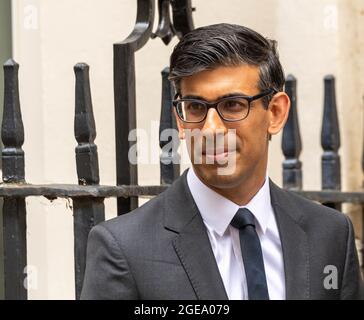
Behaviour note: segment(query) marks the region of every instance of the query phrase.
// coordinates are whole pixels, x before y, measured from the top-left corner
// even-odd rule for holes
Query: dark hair
[[[189,76],[204,70],[210,70],[218,66],[232,66],[245,64],[258,66],[260,71],[260,80],[258,86],[261,91],[271,88],[282,92],[285,81],[284,71],[280,63],[278,53],[276,48],[277,42],[264,37],[255,31],[246,27],[232,24],[222,23],[202,27],[195,29],[184,36],[174,49],[170,59],[170,73],[169,78],[174,84],[178,93],[180,92],[180,82],[183,77]],[[264,104],[267,108],[271,96],[264,100]]]

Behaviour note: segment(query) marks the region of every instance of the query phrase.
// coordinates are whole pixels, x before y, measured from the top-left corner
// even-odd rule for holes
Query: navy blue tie
[[[254,216],[247,208],[240,208],[232,220],[231,225],[239,230],[239,234],[241,249],[245,271],[247,283],[249,300],[269,300],[269,296],[264,265],[262,251],[260,241],[255,227]]]

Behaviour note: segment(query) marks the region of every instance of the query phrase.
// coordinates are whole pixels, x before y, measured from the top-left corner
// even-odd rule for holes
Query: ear
[[[274,135],[280,132],[280,131],[284,126],[288,118],[290,107],[290,100],[288,96],[285,92],[279,92],[275,94],[270,103],[268,108],[269,116],[269,123],[268,132],[270,135]]]
[[[184,140],[185,138],[185,133],[182,121],[181,120],[177,114],[176,110],[177,109],[173,108],[173,112],[176,119],[177,127],[179,132],[179,136],[180,140]]]

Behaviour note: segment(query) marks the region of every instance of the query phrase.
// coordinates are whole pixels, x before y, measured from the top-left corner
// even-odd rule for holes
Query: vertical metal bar
[[[360,250],[361,258],[361,262],[362,274],[364,278],[364,204],[362,204],[362,225],[361,242],[361,252]]]
[[[173,38],[175,34],[173,26],[171,22],[170,11],[170,0],[158,0],[158,4],[159,20],[158,27],[155,33],[152,33],[151,38],[153,39],[157,37],[158,37],[167,45],[170,43]]]
[[[135,26],[131,34],[123,42],[114,44],[114,88],[115,110],[115,128],[117,185],[124,185],[137,184],[137,165],[129,161],[129,150],[135,147],[136,141],[129,141],[129,133],[136,128],[136,100],[135,77],[135,52],[144,46],[151,36],[154,19],[155,4],[155,0],[138,0],[137,15]],[[135,198],[118,198],[118,215],[124,214],[137,207],[139,199]]]
[[[4,288],[5,290],[4,281],[4,241],[3,237],[0,237],[0,257],[1,261],[0,266],[0,300],[4,300],[5,299],[5,295]],[[3,214],[1,214],[0,221],[0,229],[3,233]],[[0,198],[0,203],[1,213],[2,213],[4,205],[4,198]]]
[[[362,205],[362,230],[361,247],[361,262],[362,274],[364,278],[364,209]]]
[[[27,289],[25,276],[27,261],[26,238],[26,213],[25,198],[13,198],[4,198],[3,212],[4,253],[5,293],[5,299],[18,300],[27,300]],[[14,60],[10,59],[4,65],[4,104],[2,128],[2,139],[4,146],[2,151],[3,169],[3,179],[4,183],[21,183],[25,181],[24,155],[22,148],[24,141],[24,131],[20,107],[18,81],[18,74],[19,66]]]
[[[136,128],[135,72],[135,61],[134,53],[130,45],[114,45],[114,74],[115,96],[115,124],[117,179],[117,185],[124,185],[137,184],[138,176],[137,165],[130,162],[128,157],[130,148],[135,147],[136,141],[129,141],[129,133]],[[118,198],[117,203],[118,211],[118,215],[126,213],[134,209],[138,206],[137,198]]]
[[[335,88],[335,79],[333,75],[329,75],[324,78],[324,108],[321,137],[321,144],[324,151],[322,157],[322,190],[341,190],[341,168],[340,157],[338,153],[340,146],[340,139],[339,124],[337,112]],[[341,204],[327,203],[325,205],[341,210]]]
[[[167,66],[162,72],[162,100],[160,124],[159,134],[160,144],[162,151],[160,158],[160,166],[161,184],[170,184],[180,176],[180,157],[177,151],[180,142],[177,134],[177,126],[175,117],[173,113],[173,107],[172,103],[174,95],[174,90],[168,78],[169,73],[169,69]]]
[[[83,198],[73,199],[74,225],[74,251],[75,285],[75,295],[77,300],[80,299],[83,283],[86,264],[87,241],[90,230],[99,223],[105,220],[104,213],[104,200],[102,199]]]
[[[282,149],[285,159],[283,162],[283,185],[285,189],[302,190],[302,164],[299,157],[302,150],[302,146],[299,126],[297,108],[297,91],[296,86],[297,82],[295,77],[292,75],[288,75],[286,81],[285,90],[291,101],[291,107],[289,113],[288,119],[283,131],[282,142]]]
[[[176,35],[179,39],[186,34],[194,29],[194,25],[192,13],[196,9],[192,7],[191,0],[173,0],[171,1],[173,12],[173,23]]]
[[[362,272],[363,278],[364,276],[364,203],[361,204],[362,208],[362,224],[361,243],[361,262]],[[362,154],[361,165],[362,171],[364,174],[364,140],[363,138],[362,150]],[[364,192],[364,181],[363,179],[362,186],[362,192]]]
[[[74,123],[75,137],[78,143],[75,149],[77,169],[78,181],[80,185],[99,185],[99,170],[97,146],[94,142],[96,135],[96,129],[93,111],[89,75],[89,66],[83,63],[79,63],[74,68],[76,78],[75,101],[75,119]],[[94,199],[90,198],[82,199],[78,198],[73,200],[74,222],[74,244],[75,266],[75,281],[76,299],[80,298],[83,283],[86,261],[87,241],[89,232],[93,226],[105,220],[103,199]]]
[[[12,56],[12,29],[11,0],[4,0],[0,2],[0,37],[1,41],[0,60],[2,64],[7,59]],[[0,300],[4,300],[4,264],[3,237],[0,237]],[[3,101],[4,101],[3,91],[4,85],[4,78],[3,71],[4,70],[0,69],[0,101]],[[3,230],[3,200],[1,197],[0,202],[0,230]],[[3,115],[3,106],[2,102],[0,104],[0,114]],[[2,168],[2,157],[0,157],[0,168]],[[2,143],[0,140],[0,151],[3,147]]]

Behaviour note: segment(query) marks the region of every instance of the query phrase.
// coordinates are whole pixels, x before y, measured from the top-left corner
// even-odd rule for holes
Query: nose
[[[215,134],[218,130],[219,133],[226,133],[227,129],[223,120],[218,113],[216,109],[212,108],[208,111],[202,130],[203,131],[209,131],[210,134],[213,133]]]

